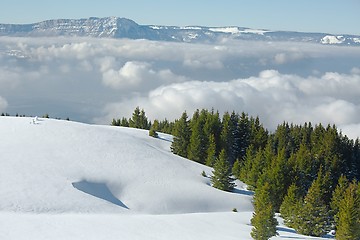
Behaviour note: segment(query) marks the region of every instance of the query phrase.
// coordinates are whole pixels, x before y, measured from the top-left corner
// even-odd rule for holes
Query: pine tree
[[[207,154],[206,165],[212,167],[214,165],[216,158],[216,145],[215,138],[213,134],[211,134],[209,138],[209,145],[207,150]]]
[[[127,127],[129,127],[129,123],[128,118],[127,120],[124,116],[121,120],[120,126]]]
[[[191,131],[190,141],[189,145],[188,154],[188,158],[192,160],[204,164],[207,156],[206,152],[207,148],[207,142],[208,140],[206,135],[205,134],[204,130],[204,126],[206,119],[206,112],[207,111],[203,110],[199,114],[199,110],[196,110],[190,123]]]
[[[300,199],[298,187],[293,183],[288,189],[287,194],[284,198],[282,203],[280,207],[280,213],[282,218],[284,218],[284,223],[289,227],[294,227],[295,225],[295,221],[296,217],[300,210],[301,203],[301,199]]]
[[[184,112],[179,120],[177,120],[174,126],[174,130],[173,132],[174,138],[171,147],[171,151],[175,154],[179,155],[183,157],[187,157],[190,138],[190,130],[189,123],[187,119],[188,117],[186,112]]]
[[[140,128],[140,108],[138,107],[136,107],[132,115],[132,117],[129,121],[129,126],[132,128]]]
[[[231,115],[227,112],[225,112],[223,116],[221,136],[221,143],[222,149],[224,149],[231,165],[234,163],[238,155],[239,149],[238,143],[239,141],[239,134],[237,126],[239,121],[238,116],[234,113],[236,112],[232,112]]]
[[[249,147],[251,138],[251,134],[250,121],[248,115],[243,112],[242,113],[240,117],[238,126],[239,130],[239,138],[238,142],[239,148],[239,154],[237,158],[241,160],[245,157],[246,153],[246,149]]]
[[[285,195],[286,195],[287,187],[290,183],[289,184],[288,172],[287,161],[285,155],[285,147],[279,151],[277,156],[272,156],[272,153],[268,153],[271,162],[269,166],[265,168],[264,172],[260,177],[257,183],[257,186],[262,185],[266,182],[268,182],[270,186],[270,193],[272,204],[275,210],[275,211],[279,211],[282,201]]]
[[[352,182],[346,190],[343,197],[339,203],[339,211],[336,218],[336,239],[341,240],[360,240],[360,190],[359,186],[356,182]]]
[[[236,160],[232,168],[232,173],[235,177],[239,179],[240,178],[241,164],[239,160]]]
[[[299,148],[297,152],[291,155],[289,159],[290,164],[292,165],[292,175],[296,180],[297,182],[297,186],[299,186],[300,194],[301,196],[305,196],[313,181],[316,177],[318,167],[316,162],[310,152],[310,151],[305,144],[300,144]]]
[[[247,150],[245,158],[243,167],[240,170],[240,179],[247,183],[251,188],[256,188],[257,184],[258,181],[260,177],[265,169],[265,164],[263,152],[262,150],[255,152],[253,146],[252,148],[252,144]]]
[[[230,191],[234,188],[235,184],[233,183],[234,179],[230,176],[232,175],[231,170],[226,154],[224,150],[222,150],[214,165],[213,175],[211,178],[211,182],[213,186],[213,187],[226,191]]]
[[[330,215],[329,210],[323,199],[323,195],[321,187],[321,174],[319,174],[318,179],[314,180],[305,198],[301,208],[301,212],[296,216],[294,228],[300,233],[306,235],[317,236],[321,236],[327,234],[331,227]]]
[[[340,206],[341,202],[344,197],[344,194],[349,185],[349,182],[345,175],[341,175],[338,181],[338,183],[334,191],[333,190],[332,198],[330,204],[332,217],[333,217],[335,222],[337,222],[337,219]]]
[[[279,224],[275,218],[275,212],[272,206],[269,193],[270,187],[268,183],[265,183],[264,185],[256,189],[253,203],[254,207],[254,211],[253,216],[251,220],[251,223],[253,227],[251,235],[255,240],[267,240],[272,237],[276,235],[276,226]]]

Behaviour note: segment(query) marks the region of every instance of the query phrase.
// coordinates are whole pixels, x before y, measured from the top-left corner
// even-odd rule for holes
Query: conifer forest
[[[272,215],[277,211],[283,217],[286,225],[293,228],[299,233],[314,236],[321,236],[332,230],[336,230],[336,239],[360,239],[360,186],[358,181],[360,177],[360,139],[350,139],[333,125],[314,124],[309,122],[300,125],[284,122],[279,124],[274,132],[268,131],[263,125],[258,117],[254,117],[244,113],[226,112],[222,115],[217,111],[204,109],[196,110],[190,118],[186,110],[176,121],[160,120],[148,121],[144,111],[137,107],[131,118],[113,119],[112,125],[148,129],[152,136],[156,137],[156,132],[171,133],[174,137],[171,147],[173,153],[197,162],[215,168],[211,177],[213,187],[230,192],[234,186],[233,182],[235,178],[245,182],[255,193],[255,211],[252,223],[261,222],[260,216],[268,216],[273,224],[277,224]],[[264,239],[260,236],[274,236],[274,229],[270,226],[265,230],[254,225],[253,234],[254,239]],[[256,211],[266,211],[258,201],[268,202],[266,206],[271,206],[274,212],[260,214]]]

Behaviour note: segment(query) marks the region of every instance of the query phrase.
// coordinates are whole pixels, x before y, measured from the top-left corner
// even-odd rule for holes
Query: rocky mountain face
[[[355,46],[360,46],[360,36],[350,35],[338,35],[322,33],[311,33],[249,29],[244,27],[213,27],[191,26],[186,27],[170,26],[140,25],[130,19],[114,17],[106,18],[70,19],[65,19],[49,20],[37,23],[29,24],[0,24],[0,36],[38,37],[51,36],[71,36],[92,37],[142,39],[161,41],[189,42],[193,43],[197,42],[206,43],[221,41],[225,39],[231,39],[273,41],[310,42],[322,44],[350,45]]]

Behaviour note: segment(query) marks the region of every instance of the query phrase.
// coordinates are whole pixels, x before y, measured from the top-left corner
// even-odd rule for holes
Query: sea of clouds
[[[259,116],[264,125],[271,131],[284,121],[300,124],[307,122],[327,124],[335,124],[352,139],[360,136],[360,47],[326,46],[318,44],[302,43],[227,40],[211,44],[199,44],[164,42],[157,42],[145,40],[125,40],[86,38],[30,38],[0,37],[0,112],[7,112],[11,114],[41,115],[48,113],[51,117],[68,118],[83,122],[109,124],[112,118],[130,117],[136,106],[143,108],[150,120],[166,118],[172,120],[180,117],[182,112],[186,110],[190,116],[197,109],[206,108],[219,110],[221,114],[226,111],[246,112],[253,116]]]

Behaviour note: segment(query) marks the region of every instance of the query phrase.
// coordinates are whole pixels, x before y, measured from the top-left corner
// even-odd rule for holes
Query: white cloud
[[[0,41],[0,96],[2,96],[2,108],[12,113],[38,115],[46,113],[83,121],[105,123],[109,123],[111,118],[124,116],[129,117],[136,106],[143,107],[150,118],[161,118],[176,119],[185,109],[191,114],[198,108],[216,108],[221,112],[234,110],[240,112],[245,111],[254,116],[259,115],[265,126],[272,130],[283,121],[302,123],[306,121],[328,123],[335,123],[350,132],[351,127],[360,125],[360,72],[359,68],[360,56],[360,48],[353,47],[324,46],[316,44],[303,43],[232,41],[214,44],[196,44],[148,41],[144,40],[126,40],[83,38],[10,38],[2,37]]]
[[[122,88],[126,88],[130,86],[137,86],[147,79],[147,77],[152,77],[155,73],[150,67],[149,63],[139,62],[135,62],[129,61],[124,64],[119,70],[109,69],[103,72],[103,81],[105,85],[112,87],[116,89]]]
[[[352,102],[352,98],[346,99],[336,98],[332,93],[332,84],[323,85],[322,88],[314,92],[308,91],[304,91],[303,82],[322,81],[333,81],[333,78],[329,78],[329,73],[325,74],[319,78],[311,77],[305,78],[295,75],[286,75],[273,70],[268,70],[260,73],[258,77],[252,77],[244,79],[239,79],[226,82],[209,82],[191,81],[163,86],[152,91],[146,96],[139,96],[117,103],[109,104],[106,109],[108,117],[119,115],[124,116],[131,116],[132,111],[137,105],[150,110],[148,114],[150,118],[169,118],[174,119],[179,117],[184,110],[187,110],[190,114],[198,108],[218,109],[222,112],[234,110],[240,112],[244,111],[256,116],[260,116],[265,125],[273,131],[280,122],[287,121],[300,124],[310,121],[314,123],[333,124],[344,126],[355,123],[359,123],[360,115],[360,102]],[[340,92],[344,91],[349,87],[345,84],[339,84],[337,87]],[[345,80],[352,76],[344,74],[340,76]],[[352,80],[360,85],[360,76]],[[349,81],[354,84],[355,82]]]

